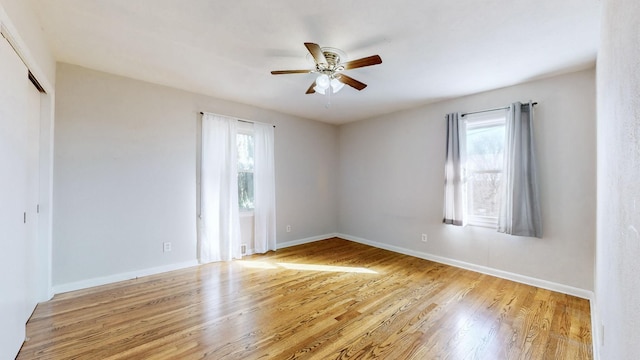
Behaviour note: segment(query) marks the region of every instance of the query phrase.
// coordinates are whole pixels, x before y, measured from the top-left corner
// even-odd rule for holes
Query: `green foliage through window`
[[[240,211],[250,211],[254,209],[254,185],[253,181],[254,161],[254,139],[252,135],[244,133],[238,133],[236,138],[238,151],[238,198]]]

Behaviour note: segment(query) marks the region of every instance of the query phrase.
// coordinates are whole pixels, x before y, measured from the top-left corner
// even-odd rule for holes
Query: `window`
[[[505,111],[494,111],[477,114],[472,114],[465,116],[465,132],[464,136],[465,156],[466,197],[467,201],[467,217],[469,225],[489,226],[493,227],[497,225],[501,195],[500,189],[503,176],[504,146],[505,138]]]
[[[236,136],[238,152],[238,198],[240,211],[252,211],[254,208],[254,184],[253,180],[254,170],[254,139],[253,134],[241,130]]]

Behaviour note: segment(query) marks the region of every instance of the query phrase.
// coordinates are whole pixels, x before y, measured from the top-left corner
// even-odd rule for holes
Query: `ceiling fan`
[[[274,75],[308,73],[318,73],[319,75],[307,90],[306,94],[318,93],[323,94],[328,90],[333,93],[338,92],[346,84],[358,90],[364,89],[367,85],[353,78],[343,74],[343,71],[357,68],[375,65],[383,63],[379,55],[375,55],[355,60],[344,62],[340,62],[346,57],[341,50],[332,48],[321,48],[318,44],[312,43],[304,43],[315,63],[315,69],[303,70],[284,70],[270,71]]]

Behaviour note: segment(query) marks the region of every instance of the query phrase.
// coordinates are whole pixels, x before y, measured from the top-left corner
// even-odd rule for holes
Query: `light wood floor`
[[[592,359],[589,304],[586,300],[338,239],[330,239],[225,263],[217,263],[59,295],[50,301],[39,305],[27,325],[27,341],[16,359],[381,359]]]

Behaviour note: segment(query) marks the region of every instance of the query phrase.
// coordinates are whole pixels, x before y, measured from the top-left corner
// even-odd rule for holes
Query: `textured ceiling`
[[[371,0],[336,1],[280,0],[262,1],[162,0],[29,0],[40,19],[46,37],[57,60],[115,74],[335,124],[358,120],[447,98],[455,97],[511,85],[529,80],[590,67],[595,63],[598,42],[600,4],[598,0],[456,0],[452,1],[420,0],[389,1]],[[303,42],[315,42],[322,46],[340,48],[351,60],[379,53],[384,62],[380,65],[346,71],[349,75],[369,85],[361,92],[347,87],[331,97],[331,105],[326,109],[327,97],[317,94],[305,95],[305,91],[314,80],[313,74],[271,75],[270,70],[312,68]]]

